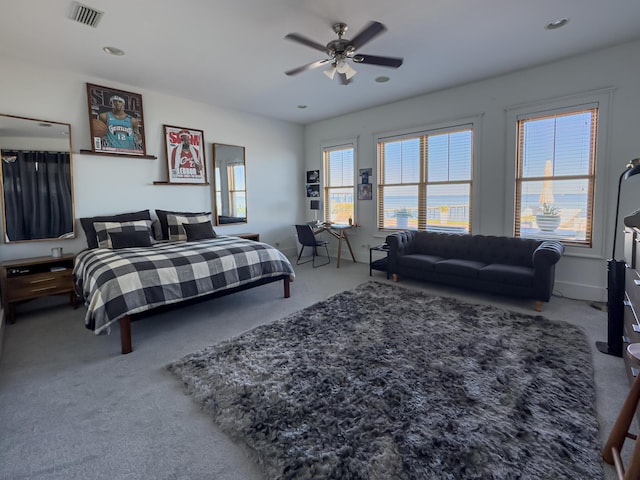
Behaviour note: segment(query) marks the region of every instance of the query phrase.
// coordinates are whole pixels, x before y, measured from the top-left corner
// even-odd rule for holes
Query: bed
[[[296,276],[288,259],[278,250],[267,244],[231,236],[218,236],[195,241],[176,241],[154,242],[147,246],[140,246],[112,248],[90,248],[79,253],[76,257],[73,275],[77,295],[83,300],[88,309],[85,319],[85,326],[97,334],[109,333],[114,322],[119,322],[121,338],[122,354],[132,352],[131,331],[131,316],[159,307],[208,296],[218,296],[277,281],[283,281],[284,297],[290,297],[290,283]]]

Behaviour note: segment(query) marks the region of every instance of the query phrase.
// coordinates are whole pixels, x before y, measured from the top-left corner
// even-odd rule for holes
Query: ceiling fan
[[[323,72],[332,80],[337,72],[342,84],[347,85],[352,77],[358,72],[349,64],[349,60],[357,64],[366,64],[397,68],[402,65],[403,59],[399,58],[360,54],[355,52],[378,35],[386,30],[385,26],[378,22],[372,21],[351,40],[342,37],[348,29],[348,25],[344,23],[337,23],[333,24],[333,30],[337,35],[339,39],[330,41],[326,46],[318,43],[298,33],[290,33],[284,37],[325,53],[329,58],[319,60],[285,72],[286,75],[295,75],[304,71],[320,67],[329,63],[331,67]]]

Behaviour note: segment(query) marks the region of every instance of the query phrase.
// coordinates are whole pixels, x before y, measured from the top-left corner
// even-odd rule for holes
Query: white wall
[[[217,233],[257,232],[262,240],[277,246],[289,253],[295,252],[294,225],[299,214],[298,203],[291,201],[302,187],[303,127],[297,125],[201,104],[137,87],[62,71],[47,69],[5,56],[0,56],[3,72],[0,78],[0,113],[70,123],[72,127],[72,147],[75,218],[148,209],[160,209],[190,211],[212,210],[211,186],[154,186],[152,182],[166,180],[165,159],[162,125],[166,124],[203,130],[206,144],[207,175],[212,183],[212,142],[246,146],[248,225],[216,226]],[[147,153],[159,157],[154,160],[134,158],[80,154],[81,149],[90,149],[86,87],[87,82],[142,94]],[[76,221],[77,239],[52,242],[25,242],[0,245],[0,260],[50,254],[51,247],[62,246],[65,252],[77,252],[86,247],[84,234]]]
[[[556,294],[576,298],[602,301],[606,300],[606,257],[611,255],[617,181],[628,160],[640,156],[640,41],[630,43],[503,76],[386,105],[308,125],[305,131],[306,170],[322,168],[321,144],[348,137],[358,137],[358,168],[374,168],[372,183],[376,182],[376,148],[374,137],[379,133],[429,125],[447,120],[482,115],[482,128],[475,140],[480,142],[480,155],[475,160],[474,185],[474,233],[494,235],[512,235],[511,225],[505,220],[512,217],[513,201],[507,197],[508,187],[513,181],[505,172],[513,170],[514,155],[506,150],[507,140],[506,109],[523,103],[534,102],[612,87],[614,91],[608,130],[608,154],[598,159],[601,172],[595,193],[601,197],[605,212],[610,212],[606,219],[598,219],[598,225],[604,225],[604,244],[595,246],[587,257],[574,248],[562,258],[556,270]],[[354,233],[352,241],[360,261],[369,260],[366,245],[381,243],[386,233],[376,230],[376,196],[372,201],[359,201],[357,207],[357,222],[362,226]],[[640,207],[640,188],[633,178],[624,184],[620,213],[621,218]],[[617,258],[622,258],[622,235],[618,235]],[[392,80],[379,88],[394,88],[392,75]],[[311,220],[314,214],[308,210],[305,215]],[[356,82],[347,88],[358,88]]]

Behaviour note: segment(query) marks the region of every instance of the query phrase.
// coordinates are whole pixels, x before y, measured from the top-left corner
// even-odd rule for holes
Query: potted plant
[[[397,228],[408,228],[408,220],[410,216],[410,212],[406,209],[404,208],[397,211],[396,212],[396,222]]]
[[[561,222],[561,218],[559,214],[560,211],[558,207],[549,203],[543,203],[541,207],[537,211],[535,216],[537,225],[540,230],[544,232],[553,232],[557,229]]]

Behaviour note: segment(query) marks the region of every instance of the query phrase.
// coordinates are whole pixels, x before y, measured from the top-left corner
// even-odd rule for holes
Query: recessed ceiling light
[[[389,77],[385,76],[379,76],[375,78],[375,82],[380,83],[385,83],[389,81],[390,79]]]
[[[103,48],[103,51],[109,54],[117,56],[121,56],[126,55],[124,51],[116,47],[112,47],[108,46]]]
[[[561,18],[559,18],[548,23],[545,27],[545,29],[550,30],[556,29],[560,28],[564,26],[569,22],[569,18],[565,17]]]
[[[296,108],[301,109],[306,109],[307,107],[307,105],[301,104],[296,106],[298,107]]]

